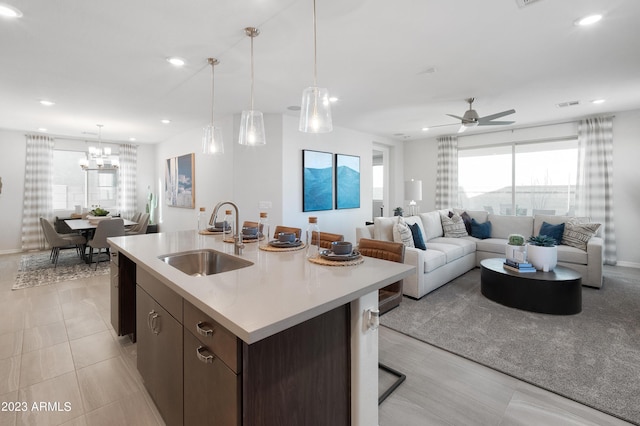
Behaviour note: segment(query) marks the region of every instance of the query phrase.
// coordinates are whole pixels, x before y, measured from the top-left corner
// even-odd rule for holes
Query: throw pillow
[[[545,235],[554,238],[556,242],[556,244],[560,244],[562,241],[565,228],[565,224],[563,223],[555,225],[552,225],[544,221],[543,221],[538,235]]]
[[[472,228],[471,236],[477,238],[481,239],[485,239],[490,238],[491,234],[491,223],[492,222],[488,221],[481,223],[476,222],[472,217],[471,222],[471,230]]]
[[[378,217],[374,218],[374,239],[386,241],[393,241],[393,225],[398,223],[398,217]]]
[[[403,243],[406,247],[415,247],[413,237],[413,233],[409,227],[401,217],[398,223],[394,225],[393,230],[393,236],[394,242],[399,242]]]
[[[441,220],[444,233],[444,237],[455,238],[463,237],[464,236],[468,236],[464,223],[461,217],[457,214],[453,214],[450,219],[447,214],[441,214]]]
[[[422,236],[422,233],[417,223],[416,223],[409,225],[409,227],[413,236],[413,240],[415,248],[420,248],[418,249],[427,250],[426,245]]]
[[[574,217],[567,222],[566,221],[561,244],[563,244],[578,248],[583,250],[587,250],[587,244],[590,238],[595,235],[601,225],[598,223],[583,223]]]
[[[472,232],[472,219],[466,211],[465,211],[460,214],[460,215],[465,225],[466,230],[468,235],[473,235]]]

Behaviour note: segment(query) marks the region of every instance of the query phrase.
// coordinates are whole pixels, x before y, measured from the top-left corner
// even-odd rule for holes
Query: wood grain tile
[[[22,352],[25,353],[51,346],[68,341],[66,327],[63,321],[60,321],[38,327],[28,328],[24,329],[24,334]]]
[[[23,331],[21,330],[19,331],[7,333],[0,335],[0,360],[15,356],[20,354],[22,350],[23,336]]]
[[[109,331],[104,331],[99,333],[93,334],[79,339],[73,340],[70,343],[74,363],[76,370],[107,359],[116,357],[121,355],[119,346],[114,340]]]
[[[90,412],[86,414],[87,423],[93,426],[131,425],[142,426],[159,426],[162,424],[154,415],[143,395],[140,391]]]
[[[20,388],[27,386],[73,371],[74,367],[69,344],[68,341],[60,344],[22,354],[22,361],[20,371]]]
[[[16,356],[0,360],[0,394],[4,394],[18,389],[19,387],[21,355]]]
[[[19,394],[19,399],[28,403],[31,408],[26,412],[18,413],[17,420],[17,425],[57,425],[77,417],[83,414],[84,410],[77,381],[75,372],[72,372],[20,389]]]
[[[73,340],[107,330],[106,324],[105,323],[97,312],[89,315],[84,315],[68,319],[65,319],[69,340]]]
[[[121,357],[115,357],[77,370],[78,379],[85,408],[89,412],[126,397],[141,390],[136,384],[127,370]]]

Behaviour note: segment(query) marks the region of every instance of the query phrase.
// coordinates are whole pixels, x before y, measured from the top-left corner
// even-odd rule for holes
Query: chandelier
[[[117,158],[111,158],[111,147],[102,147],[101,132],[103,125],[97,124],[99,129],[98,136],[98,147],[90,146],[89,145],[86,158],[80,160],[79,163],[80,167],[84,170],[116,169],[120,166]]]

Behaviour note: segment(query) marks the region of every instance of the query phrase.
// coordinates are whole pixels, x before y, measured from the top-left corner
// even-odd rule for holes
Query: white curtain
[[[52,195],[53,183],[53,154],[54,140],[48,136],[26,135],[26,155],[23,212],[22,225],[22,250],[45,249],[46,241],[39,220],[40,216],[49,220],[53,219],[53,200]]]
[[[603,256],[605,264],[615,265],[617,261],[613,207],[613,117],[597,117],[579,121],[578,130],[578,172],[576,188],[576,215],[589,217],[594,222],[602,224],[599,230],[604,240],[604,251]]]
[[[458,206],[458,141],[456,136],[445,136],[437,139],[438,145],[436,188],[436,199],[435,203],[436,209],[444,209]]]
[[[137,211],[137,189],[136,185],[137,177],[137,147],[130,144],[119,145],[119,197],[120,215],[125,218],[131,218]]]

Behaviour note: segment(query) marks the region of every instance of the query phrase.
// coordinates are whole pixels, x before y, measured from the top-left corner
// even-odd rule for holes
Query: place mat
[[[359,258],[353,260],[347,261],[334,261],[325,259],[320,257],[312,258],[307,258],[310,262],[322,265],[329,266],[352,266],[360,264],[364,262],[364,256],[361,255]]]
[[[244,237],[242,241],[244,243],[254,243],[265,239],[262,237],[260,238],[246,239],[245,241]],[[232,239],[223,239],[223,242],[228,243],[234,243],[234,240]]]
[[[300,246],[292,247],[274,247],[269,245],[263,246],[259,246],[259,249],[264,251],[275,252],[280,252],[295,251],[303,249],[306,247],[305,243],[303,242]]]
[[[199,234],[204,235],[220,235],[224,232],[220,231],[215,231],[201,230],[200,229]]]

